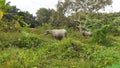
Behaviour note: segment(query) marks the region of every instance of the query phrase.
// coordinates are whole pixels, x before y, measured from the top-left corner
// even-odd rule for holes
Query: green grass
[[[63,40],[59,41],[55,39],[50,35],[44,35],[45,29],[43,28],[36,28],[38,29],[30,30],[29,32],[25,32],[25,34],[27,33],[28,35],[24,35],[24,33],[16,32],[6,32],[8,33],[2,32],[0,34],[0,48],[1,46],[0,53],[0,68],[104,68],[119,67],[120,59],[120,40],[120,36],[110,36],[109,40],[111,40],[112,46],[107,46],[91,42],[92,38],[87,37],[83,37],[78,31],[74,31],[72,30],[68,32],[68,38]],[[24,45],[36,45],[37,42],[40,46],[38,47],[32,47],[28,48],[23,46],[23,48],[19,48],[18,46],[20,46],[19,42],[25,43]],[[26,42],[23,41],[23,39],[26,41]],[[31,43],[26,43],[28,42],[30,42]]]

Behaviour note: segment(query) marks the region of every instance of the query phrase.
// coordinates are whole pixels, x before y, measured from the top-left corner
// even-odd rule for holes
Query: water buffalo
[[[82,31],[82,35],[84,36],[91,37],[92,36],[92,32],[88,31]]]
[[[54,29],[52,30],[46,30],[45,34],[52,34],[55,39],[61,40],[62,38],[66,38],[67,36],[67,31],[64,29]]]

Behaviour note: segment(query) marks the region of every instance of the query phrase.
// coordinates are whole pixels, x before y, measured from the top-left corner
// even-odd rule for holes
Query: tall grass
[[[19,32],[10,32],[4,33],[6,32],[1,32],[0,37],[0,47],[1,45],[3,49],[0,50],[0,67],[3,68],[42,68],[106,68],[104,67],[109,68],[111,67],[109,66],[116,67],[120,65],[116,64],[116,63],[120,62],[120,53],[119,55],[120,48],[120,44],[119,42],[120,38],[119,36],[113,37],[115,36],[109,36],[113,42],[111,43],[115,46],[108,46],[110,47],[104,46],[100,46],[103,44],[99,44],[91,43],[91,40],[92,38],[82,36],[80,32],[72,30],[70,31],[68,31],[68,35],[66,39],[62,39],[61,41],[55,39],[50,35],[44,35],[45,28],[44,30],[43,27],[41,29],[39,28],[23,33]],[[22,46],[22,48],[20,47],[18,46]],[[7,44],[7,48],[6,46]]]

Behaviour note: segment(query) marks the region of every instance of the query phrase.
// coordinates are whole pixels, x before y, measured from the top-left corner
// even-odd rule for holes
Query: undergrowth
[[[0,35],[0,57],[0,67],[3,68],[115,68],[113,67],[119,68],[120,56],[119,52],[120,50],[120,42],[119,44],[120,37],[118,36],[115,37],[110,35],[109,40],[112,41],[112,46],[107,46],[100,44],[92,42],[91,43],[92,37],[83,37],[80,33],[80,32],[70,30],[67,38],[60,41],[55,39],[50,35],[44,35],[44,31],[46,30],[41,29],[41,31],[39,33],[37,29],[31,30],[32,31],[14,32],[7,32],[9,33],[1,32]]]

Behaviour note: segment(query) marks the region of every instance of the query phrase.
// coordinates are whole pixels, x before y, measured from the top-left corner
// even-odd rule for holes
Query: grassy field
[[[72,30],[69,29],[67,38],[60,41],[57,40],[51,37],[53,36],[49,35],[44,35],[45,29],[43,28],[38,28],[34,29],[28,29],[27,31],[17,32],[0,32],[0,68],[120,68],[120,36],[109,36],[108,40],[110,40],[110,44],[106,45],[99,44],[92,42],[92,37],[83,37],[80,33],[80,32]]]

